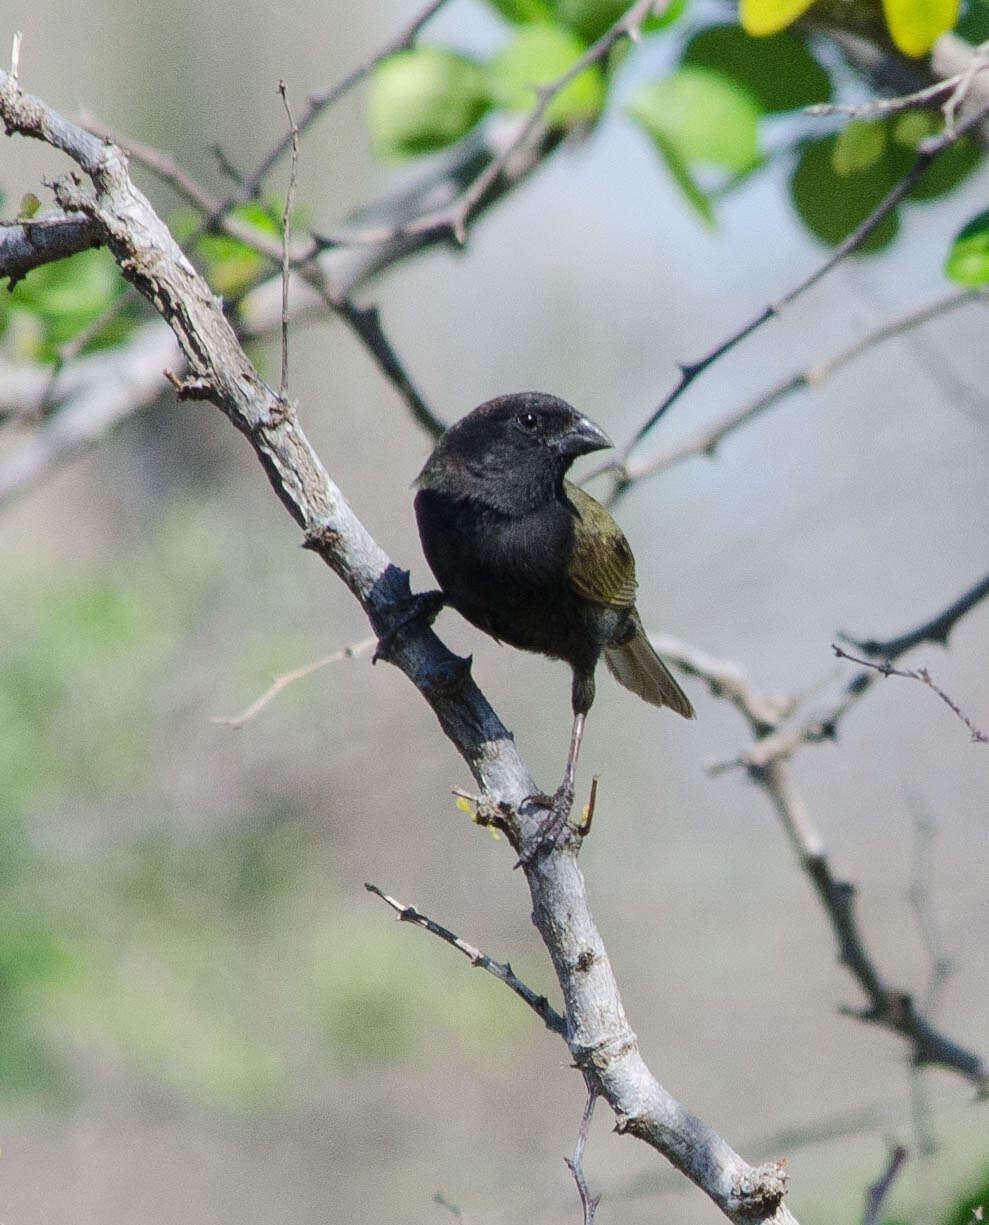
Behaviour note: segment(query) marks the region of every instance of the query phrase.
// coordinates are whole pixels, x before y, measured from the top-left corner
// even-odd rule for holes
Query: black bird
[[[572,808],[575,770],[586,715],[595,697],[594,671],[600,656],[621,684],[655,706],[667,706],[688,719],[694,713],[690,702],[646,638],[634,603],[636,586],[634,557],[621,529],[603,505],[563,478],[576,456],[613,446],[604,431],[562,399],[544,393],[528,392],[500,396],[481,405],[444,432],[416,481],[415,511],[425,556],[441,588],[444,601],[485,632],[516,647],[567,661],[572,669],[572,737],[563,781],[552,798],[539,797],[549,808],[554,841]]]

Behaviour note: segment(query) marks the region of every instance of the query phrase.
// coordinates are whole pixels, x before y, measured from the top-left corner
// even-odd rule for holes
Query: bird
[[[608,510],[565,476],[576,457],[613,446],[604,431],[565,400],[540,391],[501,395],[478,406],[444,432],[415,481],[414,509],[424,555],[439,585],[441,600],[496,640],[569,663],[572,673],[571,704],[573,717],[569,750],[562,782],[553,795],[528,797],[550,810],[537,845],[559,842],[573,806],[576,769],[586,717],[595,697],[595,669],[602,654],[609,672],[625,687],[653,706],[666,706],[687,719],[695,715],[689,699],[650,644],[635,605],[635,560],[624,534]]]

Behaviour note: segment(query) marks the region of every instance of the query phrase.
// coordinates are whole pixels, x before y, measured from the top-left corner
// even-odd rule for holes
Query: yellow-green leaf
[[[852,120],[836,137],[832,158],[832,163],[835,173],[844,177],[866,170],[875,165],[884,154],[887,138],[886,125],[881,121]]]
[[[927,53],[939,35],[952,28],[957,18],[959,5],[958,0],[883,0],[883,9],[891,37],[897,48],[907,55],[918,57]]]
[[[585,44],[573,31],[546,22],[523,25],[504,48],[494,57],[489,66],[491,94],[499,105],[510,110],[527,111],[536,104],[536,86],[548,84],[563,74],[586,50]],[[605,102],[605,84],[600,68],[593,64],[580,73],[553,98],[545,113],[546,122],[553,127],[566,127],[595,119]]]
[[[439,47],[424,46],[399,52],[379,64],[374,73],[368,103],[368,121],[373,145],[378,156],[388,159],[409,158],[445,147],[464,136],[484,114],[490,104],[484,69],[469,58]]]
[[[758,36],[768,35],[778,32],[791,24],[809,8],[813,0],[740,0],[739,9],[740,23],[747,34]]]
[[[686,162],[701,162],[723,167],[737,174],[745,174],[759,163],[758,142],[759,104],[743,84],[721,73],[700,67],[686,66],[668,77],[641,85],[631,96],[626,106],[627,112],[655,138],[670,142]]]

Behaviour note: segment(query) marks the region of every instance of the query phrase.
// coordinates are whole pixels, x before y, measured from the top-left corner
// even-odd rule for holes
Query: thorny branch
[[[82,211],[94,221],[125,275],[168,322],[185,356],[190,375],[175,381],[182,396],[215,404],[250,441],[275,492],[304,532],[304,544],[320,555],[361,603],[378,637],[388,643],[385,657],[408,675],[435,712],[445,732],[463,756],[485,794],[503,809],[507,834],[515,851],[527,851],[540,834],[541,812],[528,799],[538,790],[511,738],[470,677],[469,663],[453,656],[430,629],[417,624],[392,633],[396,616],[410,598],[408,575],[393,564],[367,532],[325,470],[300,427],[293,405],[281,402],[248,362],[215,298],[127,174],[126,160],[115,146],[104,144],[21,90],[15,78],[0,71],[0,115],[8,131],[42,140],[67,153],[91,181],[92,191],[71,175],[54,186],[60,207]],[[533,904],[533,918],[552,959],[566,1006],[568,1048],[576,1064],[616,1112],[617,1130],[643,1139],[677,1166],[737,1225],[793,1225],[794,1219],[783,1202],[787,1181],[779,1162],[757,1167],[746,1162],[709,1126],[674,1099],[649,1072],[627,1019],[604,945],[591,916],[573,847],[529,858],[524,869]]]
[[[742,756],[711,766],[708,772],[719,773],[739,767],[756,770],[775,760],[784,761],[805,744],[835,741],[841,723],[848,712],[881,677],[881,672],[867,666],[844,684],[838,698],[829,709],[793,727],[782,727],[765,731]],[[956,622],[989,594],[989,584],[984,578],[928,621],[908,632],[882,645],[889,649],[880,652],[890,664],[920,642],[930,640],[944,644]]]
[[[581,1204],[583,1221],[583,1225],[593,1225],[597,1208],[601,1199],[601,1193],[591,1195],[587,1185],[583,1165],[583,1156],[586,1145],[588,1131],[598,1093],[593,1084],[589,1083],[585,1105],[572,1158],[564,1158],[574,1178]]]
[[[982,1058],[942,1034],[915,1004],[909,992],[888,985],[867,949],[855,911],[855,885],[836,876],[828,860],[825,845],[803,797],[788,772],[788,759],[803,746],[834,738],[838,722],[865,693],[879,673],[866,669],[846,684],[831,711],[788,728],[782,724],[794,714],[800,699],[767,698],[752,690],[737,667],[704,657],[669,638],[652,638],[659,653],[706,682],[713,695],[728,698],[748,722],[754,743],[735,760],[710,767],[714,774],[740,765],[769,799],[828,916],[838,942],[840,962],[852,973],[869,999],[868,1007],[841,1011],[886,1028],[907,1040],[915,1065],[936,1064],[955,1071],[970,1080],[981,1094],[989,1093],[989,1073]],[[945,640],[955,622],[976,603],[970,592],[913,632],[923,634],[932,624]],[[895,641],[908,641],[909,634]]]
[[[355,658],[372,650],[378,639],[371,637],[329,654],[289,672],[276,676],[267,690],[240,713],[230,716],[214,716],[211,722],[239,728],[252,719],[279,693],[290,685],[329,665],[348,659]]]
[[[911,669],[901,669],[888,662],[875,662],[852,655],[836,644],[832,642],[832,650],[837,657],[874,669],[884,676],[894,676],[921,681],[939,697],[967,727],[974,743],[989,743],[989,739],[960,708],[956,702],[934,681],[926,667],[915,670]]]
[[[545,995],[537,994],[515,975],[510,964],[497,962],[412,906],[403,904],[385,893],[376,885],[366,882],[365,889],[381,898],[397,913],[400,920],[421,927],[458,950],[475,966],[484,969],[506,985],[528,1005],[551,1031],[565,1037],[567,1033],[567,1020],[551,1006]]]
[[[615,474],[616,493],[627,483],[625,470],[635,449],[696,378],[768,321],[781,315],[783,310],[820,281],[849,254],[854,251],[910,190],[937,158],[967,133],[980,125],[989,114],[988,102],[955,126],[921,142],[913,165],[893,186],[867,217],[832,251],[828,257],[778,300],[769,304],[754,317],[742,325],[696,362],[680,364],[680,376],[673,388],[637,430],[622,452],[605,469]]]
[[[620,469],[620,475],[611,496],[612,503],[639,480],[666,470],[692,457],[712,457],[726,438],[795,393],[818,387],[835,372],[877,346],[966,305],[989,303],[989,290],[960,288],[886,322],[867,332],[845,348],[784,379],[749,403],[733,411],[694,436],[646,460],[628,459]],[[596,476],[613,472],[620,461],[611,459],[593,470],[585,479],[585,483]]]

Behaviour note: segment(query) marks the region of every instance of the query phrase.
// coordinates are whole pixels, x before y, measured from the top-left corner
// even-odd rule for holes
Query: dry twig
[[[484,969],[506,985],[528,1005],[551,1031],[565,1037],[567,1033],[566,1019],[553,1008],[545,996],[535,992],[516,976],[509,963],[499,963],[413,907],[402,903],[385,893],[376,885],[366,882],[365,889],[381,898],[395,911],[401,921],[411,923],[431,933],[458,950],[475,966]]]
[[[846,651],[836,643],[831,643],[832,650],[836,656],[875,670],[884,676],[894,676],[921,681],[939,697],[968,728],[973,743],[989,743],[989,739],[960,708],[956,702],[932,679],[927,668],[923,667],[915,670],[898,668],[888,662],[878,662],[858,657]]]

